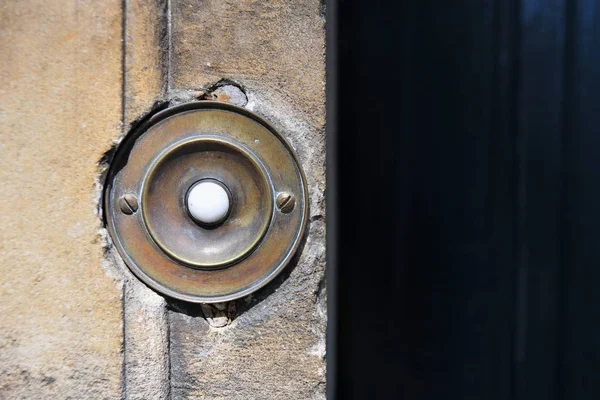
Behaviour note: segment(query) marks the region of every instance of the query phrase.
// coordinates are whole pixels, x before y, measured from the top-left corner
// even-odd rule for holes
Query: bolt
[[[129,193],[124,195],[119,198],[119,206],[122,212],[127,215],[130,215],[134,213],[138,210],[138,201],[135,195]]]
[[[295,196],[287,192],[283,192],[278,195],[276,200],[277,206],[280,211],[284,213],[289,213],[294,209],[295,205]]]

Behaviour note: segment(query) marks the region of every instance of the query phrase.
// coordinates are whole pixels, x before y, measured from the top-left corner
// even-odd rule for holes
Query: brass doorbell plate
[[[220,102],[201,101],[167,109],[155,115],[129,135],[119,147],[107,177],[104,202],[106,223],[116,248],[134,274],[152,288],[173,298],[198,303],[222,302],[242,297],[262,287],[275,277],[289,262],[303,237],[308,215],[308,194],[304,174],[292,147],[270,124],[246,109]],[[190,204],[190,191],[202,182],[212,182],[193,194],[193,201],[200,204]]]

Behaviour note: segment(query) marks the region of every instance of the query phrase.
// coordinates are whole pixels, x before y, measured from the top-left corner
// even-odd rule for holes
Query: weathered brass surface
[[[150,168],[143,185],[142,194],[142,211],[147,229],[158,246],[177,261],[192,266],[212,268],[228,265],[245,256],[260,242],[269,225],[273,210],[272,190],[269,181],[258,160],[251,153],[234,143],[218,137],[200,137],[177,143],[163,152]],[[200,180],[213,179],[221,183],[229,190],[231,197],[231,210],[226,220],[217,227],[202,227],[189,215],[186,204],[186,196],[189,189]]]
[[[299,245],[307,222],[307,191],[304,175],[291,147],[268,123],[245,109],[223,103],[206,101],[187,104],[162,111],[133,131],[118,149],[107,178],[104,203],[107,226],[117,248],[129,267],[142,281],[163,294],[186,301],[207,303],[227,301],[244,296],[265,285],[284,268]],[[199,180],[212,179],[226,187],[232,204],[229,214],[223,222],[214,226],[201,226],[187,213],[186,200],[187,191]],[[135,207],[131,207],[131,199],[137,200]]]

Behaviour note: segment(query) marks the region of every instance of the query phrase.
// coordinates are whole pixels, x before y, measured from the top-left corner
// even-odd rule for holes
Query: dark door
[[[342,399],[392,398],[423,399],[598,399],[600,393],[600,5],[596,0],[428,1],[373,2],[343,1],[330,7],[330,52],[330,104],[331,154],[330,205],[335,220],[330,238],[333,295],[330,318],[330,394]]]

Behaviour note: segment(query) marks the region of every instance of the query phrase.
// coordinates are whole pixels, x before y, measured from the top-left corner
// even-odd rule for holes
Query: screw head
[[[124,214],[129,215],[135,213],[138,209],[138,201],[135,195],[129,193],[120,197],[118,203],[121,210]]]
[[[295,205],[295,196],[292,194],[287,192],[283,192],[278,194],[276,201],[277,207],[281,212],[285,213],[289,213],[294,209]]]

